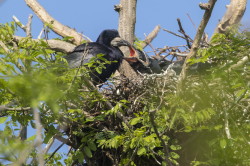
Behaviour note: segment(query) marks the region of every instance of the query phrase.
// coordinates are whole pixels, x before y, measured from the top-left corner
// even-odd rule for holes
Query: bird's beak
[[[139,55],[138,54],[135,48],[127,41],[119,37],[117,37],[111,41],[111,45],[119,47],[122,46],[127,46],[129,49],[130,55],[127,57],[125,57],[123,58],[130,62],[137,62],[138,60]]]

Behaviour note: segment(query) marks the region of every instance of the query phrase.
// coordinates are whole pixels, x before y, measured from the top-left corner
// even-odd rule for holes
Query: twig
[[[15,16],[12,17],[14,21],[19,27],[25,31],[26,31],[26,26],[21,23],[19,19]]]
[[[23,29],[26,34],[27,37],[32,37],[31,32],[31,25],[33,16],[31,13],[28,18],[28,21],[26,25],[22,24],[20,20],[15,16],[12,17],[16,24],[22,29]]]
[[[180,35],[178,35],[178,34],[163,28],[163,30],[169,33],[181,38],[186,40],[186,38]]]
[[[190,41],[191,38],[186,34],[182,26],[180,19],[178,17],[177,21],[180,29],[179,32],[181,32],[184,36],[187,43],[189,50],[191,48]]]
[[[45,162],[45,165],[55,154],[64,144],[65,143],[63,143],[56,149],[55,150]]]
[[[164,140],[163,139],[160,135],[157,129],[154,119],[155,110],[151,110],[149,111],[150,121],[153,127],[155,133],[158,139],[161,141],[165,155],[165,162],[168,163],[169,166],[172,166],[172,163],[169,158],[170,156],[169,151],[167,145],[166,145]]]
[[[189,19],[194,27],[195,30],[197,30],[197,28],[194,22],[188,13],[187,14],[187,15]]]
[[[156,50],[151,43],[148,43],[148,44],[151,48],[157,57],[157,53]],[[146,34],[143,35],[146,36]]]

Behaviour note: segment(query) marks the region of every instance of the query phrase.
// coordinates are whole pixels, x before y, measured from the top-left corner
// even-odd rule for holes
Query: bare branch
[[[191,48],[190,41],[192,41],[192,40],[185,32],[182,26],[180,19],[178,17],[177,21],[180,29],[179,28],[179,32],[181,32],[184,36],[187,43],[188,48]]]
[[[26,29],[25,25],[23,25],[19,19],[15,16],[12,17],[14,21],[19,27],[25,31],[26,31]]]
[[[50,40],[46,40],[47,43],[50,49],[61,52],[68,53],[72,51],[73,51],[73,50],[75,47],[76,46],[72,44],[64,41],[52,39]],[[15,36],[13,36],[13,40],[17,42],[18,42],[25,37]],[[38,39],[31,39],[38,42],[40,40]]]
[[[204,32],[204,30],[209,20],[215,4],[217,0],[209,0],[208,4],[209,8],[210,9],[205,10],[205,12],[202,19],[197,32],[189,54],[185,60],[185,63],[183,65],[182,71],[179,78],[178,89],[179,91],[183,85],[184,81],[186,78],[186,73],[189,67],[189,65],[187,65],[188,60],[193,57],[196,56],[201,40]]]
[[[64,144],[63,142],[50,156],[46,161],[45,164],[52,158],[55,154]]]
[[[84,36],[74,30],[75,29],[69,28],[69,27],[62,24],[56,20],[51,16],[50,16],[44,8],[35,0],[25,0],[26,3],[34,12],[41,20],[44,24],[53,25],[49,27],[57,34],[61,36],[66,37],[68,36],[73,37],[73,42],[78,45],[80,44],[82,40],[87,40],[88,42],[88,39],[84,38]]]
[[[152,40],[156,37],[159,32],[161,28],[158,24],[153,30],[145,39],[143,45],[142,43],[142,48],[145,48],[148,44],[152,42]]]
[[[180,35],[168,30],[163,28],[163,30],[169,33],[181,38],[186,40],[186,38]]]
[[[231,0],[230,4],[226,6],[228,7],[227,8],[226,12],[216,28],[214,32],[215,33],[225,33],[227,29],[231,27],[233,25],[238,24],[243,16],[246,9],[247,0]]]
[[[28,21],[26,25],[22,24],[20,20],[15,16],[12,17],[16,24],[22,29],[23,29],[23,30],[26,34],[27,37],[32,37],[31,32],[31,25],[33,16],[31,13],[28,18]]]

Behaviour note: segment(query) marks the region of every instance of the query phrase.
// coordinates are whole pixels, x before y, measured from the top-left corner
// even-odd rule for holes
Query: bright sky
[[[118,17],[118,13],[113,10],[115,4],[119,4],[119,0],[75,0],[71,1],[67,0],[39,0],[39,1],[49,13],[56,19],[62,23],[77,30],[95,41],[100,32],[105,29],[110,29],[112,28],[117,29]],[[156,25],[161,25],[161,27],[176,32],[178,31],[177,18],[181,19],[183,27],[187,34],[194,38],[196,30],[186,14],[189,14],[196,26],[198,26],[203,15],[204,11],[197,6],[201,2],[206,2],[209,0],[138,0],[137,5],[137,11],[136,34],[137,37],[142,40],[144,39],[144,34],[150,33]],[[27,7],[24,0],[0,0],[0,23],[11,22],[13,14],[25,24],[27,23],[27,19],[29,14],[33,13],[29,7]],[[211,18],[206,30],[207,33],[211,36],[219,20],[223,15],[226,9],[225,5],[231,1],[229,0],[218,0]],[[169,34],[167,32],[161,31],[158,36],[153,42],[153,46],[157,48],[166,46],[173,46],[185,44],[185,41]],[[42,28],[42,24],[34,14],[33,24],[32,25],[34,38],[38,38],[37,37]],[[250,6],[248,3],[246,12],[242,22],[244,24],[250,26],[250,12],[248,9]],[[20,29],[18,35],[24,35]],[[51,38],[56,36],[50,35]]]

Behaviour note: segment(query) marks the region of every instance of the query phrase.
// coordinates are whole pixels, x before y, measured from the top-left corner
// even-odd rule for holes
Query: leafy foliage
[[[202,165],[250,165],[249,156],[250,151],[249,140],[249,102],[250,98],[249,85],[249,60],[239,65],[238,64],[244,57],[249,56],[250,43],[248,34],[235,32],[224,35],[218,34],[214,36],[209,47],[199,50],[199,59],[192,59],[189,63],[204,63],[212,59],[213,65],[207,71],[189,75],[185,87],[176,93],[176,76],[167,76],[160,78],[148,78],[137,84],[124,81],[110,89],[106,94],[104,90],[97,90],[88,83],[88,69],[82,67],[75,69],[68,69],[62,54],[48,49],[47,44],[43,40],[35,41],[29,38],[25,38],[18,42],[11,39],[17,27],[12,23],[9,24],[0,24],[1,40],[8,50],[0,48],[0,148],[0,164],[13,163],[35,164],[38,153],[36,146],[37,138],[35,134],[26,140],[20,140],[19,134],[21,126],[37,129],[33,116],[33,109],[38,108],[44,130],[42,132],[43,144],[49,144],[52,138],[63,138],[67,140],[65,143],[72,147],[67,156],[65,152],[58,152],[53,155],[49,152],[44,156],[47,165],[71,165],[85,162],[94,165],[170,165]],[[101,73],[105,63],[111,63],[104,59],[102,55],[98,55],[99,61],[94,60],[87,64],[87,68],[95,68],[97,72]]]

